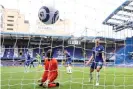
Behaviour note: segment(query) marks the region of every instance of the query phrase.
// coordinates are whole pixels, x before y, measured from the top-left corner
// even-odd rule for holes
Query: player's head
[[[46,54],[46,56],[49,60],[50,59],[53,57],[53,53],[52,49],[49,49]]]
[[[100,39],[95,39],[95,44],[96,46],[100,45]]]
[[[45,52],[43,52],[43,56],[45,56]]]
[[[64,53],[65,54],[68,52],[65,48]]]

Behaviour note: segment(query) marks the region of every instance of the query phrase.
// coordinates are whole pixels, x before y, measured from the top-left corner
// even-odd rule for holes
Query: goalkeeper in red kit
[[[54,57],[53,59],[53,54],[52,50],[48,50],[46,54],[46,57],[44,61],[44,72],[41,80],[38,81],[40,82],[39,86],[48,87],[49,88],[59,86],[59,83],[56,82],[55,84],[54,80],[57,78],[58,74],[58,63],[56,59]]]

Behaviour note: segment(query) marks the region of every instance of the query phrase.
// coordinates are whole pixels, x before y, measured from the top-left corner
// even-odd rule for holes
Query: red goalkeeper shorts
[[[51,72],[47,72],[45,71],[42,77],[42,82],[45,82],[46,80],[50,80],[50,82],[54,82],[54,81],[57,77],[58,76],[58,72],[57,71]]]

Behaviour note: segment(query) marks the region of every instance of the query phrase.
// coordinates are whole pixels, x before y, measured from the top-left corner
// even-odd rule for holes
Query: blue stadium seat
[[[122,64],[133,63],[133,59],[132,61],[128,55],[130,55],[127,53],[132,52],[133,52],[133,37],[131,38],[127,38],[126,41],[126,45],[117,52],[116,51],[116,55],[117,53],[115,63],[118,64]]]

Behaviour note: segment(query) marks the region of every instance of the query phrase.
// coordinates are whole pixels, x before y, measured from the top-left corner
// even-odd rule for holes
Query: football
[[[59,11],[54,8],[45,6],[43,6],[39,9],[38,16],[40,21],[45,24],[53,24],[57,22],[59,18]]]

